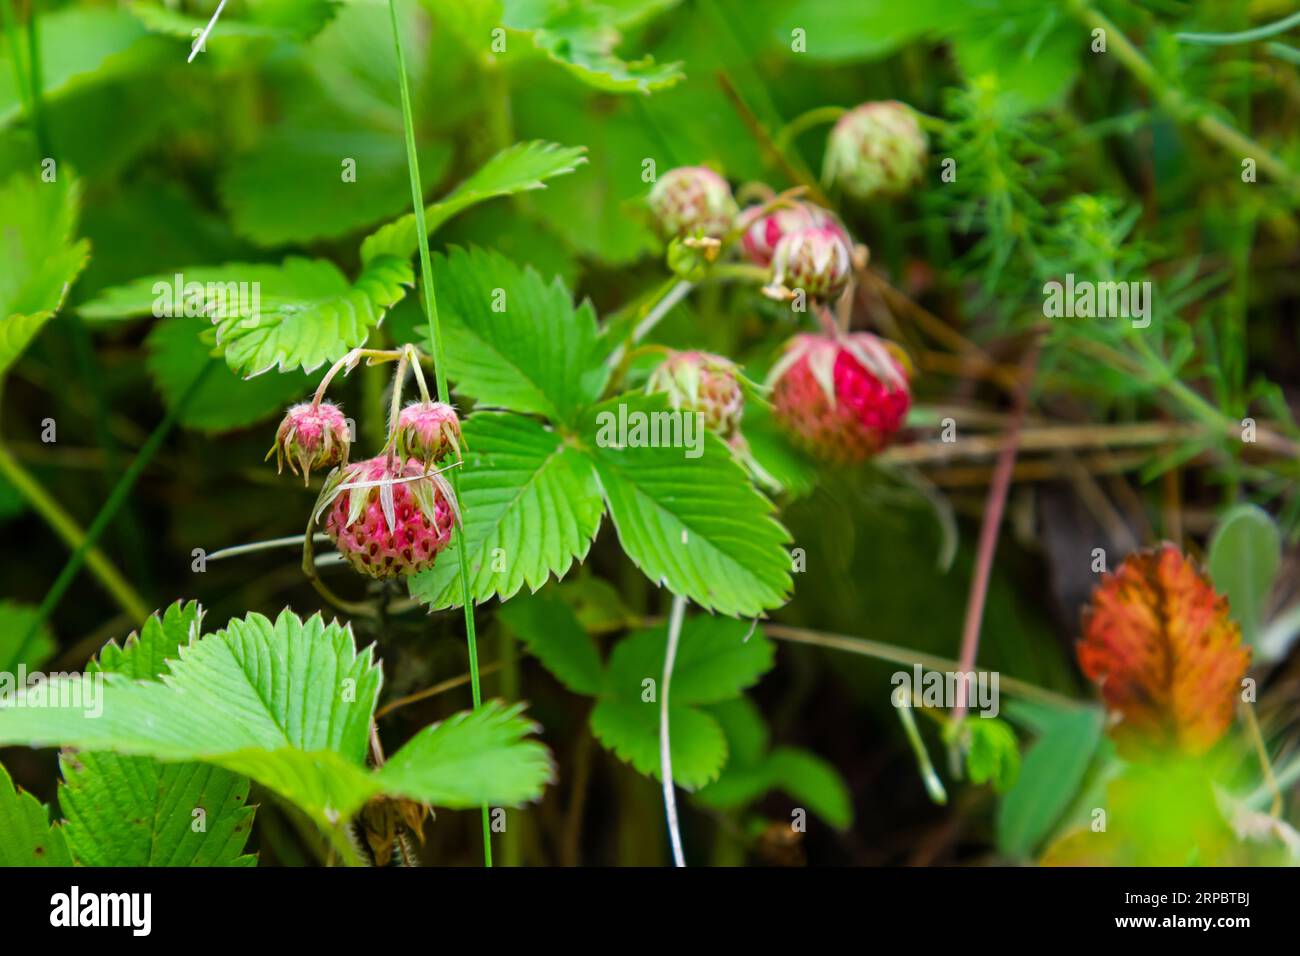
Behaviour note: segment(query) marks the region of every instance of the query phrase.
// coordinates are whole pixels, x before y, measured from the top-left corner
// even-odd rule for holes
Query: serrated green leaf
[[[533,3],[528,0],[506,0],[503,23],[507,28],[529,32],[536,47],[587,85],[604,91],[648,93],[673,86],[685,76],[677,63],[656,64],[652,57],[647,56],[634,61],[622,60],[614,52],[621,42],[619,27],[626,21],[634,22],[642,16],[628,18],[600,4],[586,4],[555,6]],[[657,3],[650,6],[661,8],[666,5]]]
[[[541,729],[521,716],[523,704],[508,706],[494,701],[473,712],[463,712],[421,731],[389,759],[376,777],[387,793],[397,793],[441,806],[456,808],[479,807],[485,793],[493,793],[493,806],[518,806],[536,799],[554,776],[554,767],[547,749],[534,740],[525,740],[525,736]]]
[[[66,844],[63,829],[57,826],[51,826],[47,809],[31,794],[17,790],[5,768],[0,764],[0,866],[9,867],[48,866],[72,866],[73,861]]]
[[[621,759],[629,763],[640,773],[660,778],[659,727],[659,707],[657,703],[617,698],[603,698],[598,701],[591,714],[590,725],[594,736]],[[701,787],[716,779],[727,759],[727,743],[720,727],[711,715],[692,707],[671,705],[669,710],[670,742],[673,776],[676,784],[689,790]]]
[[[0,674],[15,673],[20,664],[31,670],[38,668],[54,654],[56,646],[47,626],[43,622],[19,658],[19,649],[25,640],[32,624],[38,617],[36,607],[7,600],[0,600]]]
[[[556,594],[545,592],[537,595],[517,597],[502,606],[497,618],[523,642],[529,651],[568,689],[581,694],[598,695],[604,687],[604,666],[594,642],[583,628],[572,608]]]
[[[183,602],[177,601],[161,612],[156,612],[147,619],[139,632],[132,632],[121,646],[115,641],[110,641],[87,666],[86,673],[104,672],[120,674],[136,680],[159,680],[167,671],[169,662],[179,659],[181,649],[198,640],[201,633],[203,611],[197,601]]]
[[[184,288],[194,283],[244,290],[219,300],[209,294],[204,300],[212,303],[209,316],[216,326],[217,343],[224,351],[227,363],[237,374],[252,376],[276,367],[283,371],[300,368],[307,373],[363,344],[389,308],[402,299],[414,280],[410,263],[383,256],[368,263],[353,283],[330,261],[290,257],[280,266],[246,263],[184,268],[172,274],[151,276],[105,291],[78,310],[86,319],[105,320],[176,311],[185,306]],[[179,281],[183,287],[181,297],[173,291]]]
[[[674,706],[714,703],[736,697],[771,668],[774,662],[774,648],[759,627],[745,641],[752,625],[747,620],[697,615],[687,618],[683,624],[671,683],[671,701]],[[615,647],[609,660],[609,683],[611,695],[638,700],[642,682],[647,676],[658,680],[662,673],[667,643],[667,625],[629,635]]]
[[[1240,624],[1244,641],[1252,647],[1257,644],[1261,629],[1262,616],[1281,561],[1281,535],[1271,517],[1257,505],[1243,504],[1230,509],[1221,519],[1212,536],[1208,553],[1208,568],[1216,589],[1227,596],[1232,617]]]
[[[19,173],[0,186],[0,261],[5,265],[0,271],[0,378],[4,375],[33,338],[62,305],[70,287],[84,267],[89,255],[89,244],[84,240],[74,241],[81,193],[80,185],[66,169],[58,180],[49,183]]]
[[[1102,717],[1100,711],[1091,709],[1055,712],[1025,754],[1018,779],[1000,802],[997,820],[997,843],[1001,852],[1016,859],[1029,857],[1051,830],[1076,794],[1101,739]]]
[[[477,602],[498,594],[504,601],[526,584],[534,592],[553,574],[561,578],[576,560],[584,558],[599,526],[604,507],[589,460],[554,432],[533,420],[511,414],[479,412],[465,420],[463,431],[468,447],[460,487],[465,540],[469,558],[469,590]],[[439,557],[434,567],[409,579],[411,595],[435,609],[458,605],[462,599],[455,541]]]
[[[791,587],[790,559],[783,545],[790,540],[788,532],[775,520],[771,503],[755,490],[722,441],[710,433],[704,434],[701,457],[686,458],[687,449],[667,447],[614,447],[612,439],[617,437],[620,404],[626,404],[628,415],[663,413],[667,408],[662,395],[627,395],[608,401],[592,411],[588,442],[620,541],[631,560],[653,581],[689,598],[702,608],[729,615],[755,616],[784,603]]]
[[[253,822],[254,809],[248,805],[249,779],[219,767],[195,762],[164,764],[150,757],[134,757],[104,752],[61,755],[60,764],[63,776],[58,801],[66,819],[67,842],[77,863],[87,866],[253,866],[257,858],[243,853]]]
[[[481,202],[522,192],[546,189],[546,180],[572,172],[586,161],[585,147],[567,147],[539,140],[517,143],[498,152],[475,173],[439,201],[425,208],[426,226],[430,236],[443,224],[463,210]],[[364,240],[361,249],[362,260],[367,261],[381,255],[391,255],[404,259],[410,258],[417,249],[417,228],[414,214],[410,213],[382,227]]]
[[[355,813],[368,799],[382,792],[421,801],[453,798],[455,805],[516,803],[528,786],[542,787],[536,743],[520,740],[532,727],[514,712],[500,718],[501,704],[488,704],[471,719],[452,721],[440,732],[422,731],[412,752],[393,756],[403,768],[387,778],[365,768],[369,726],[382,677],[369,649],[358,654],[349,628],[314,616],[305,622],[286,610],[273,622],[257,614],[231,621],[226,628],[183,648],[159,681],[131,680],[120,674],[92,675],[92,687],[99,686],[98,707],[55,680],[46,685],[48,696],[38,708],[32,701],[0,702],[0,744],[61,745],[175,762],[200,761],[250,777],[297,804],[322,827],[331,827]],[[502,753],[479,753],[479,760],[520,764],[520,773],[489,778],[466,770],[464,749],[498,748]],[[461,745],[462,733],[474,743]]]
[[[454,248],[445,256],[435,256],[433,263],[449,377],[456,382],[455,392],[475,399],[478,403],[519,412],[541,414],[558,423],[572,423],[581,408],[598,398],[608,376],[608,367],[594,358],[598,334],[595,311],[587,301],[575,309],[568,291],[557,278],[548,284],[532,268],[520,268],[495,252]]]

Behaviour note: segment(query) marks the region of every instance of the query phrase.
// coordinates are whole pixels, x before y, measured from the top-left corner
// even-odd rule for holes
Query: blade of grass
[[[393,33],[407,156],[421,268],[423,295],[432,349],[437,393],[440,402],[450,403],[444,363],[444,353],[439,324],[424,206],[415,140],[413,114],[395,0],[388,2]],[[476,710],[481,705],[481,698],[473,599],[469,586],[468,559],[463,536],[463,509],[462,520],[454,529],[454,537],[457,547],[468,651],[473,704]],[[489,811],[485,803],[482,807],[482,822],[485,866],[492,867],[492,859]],[[453,493],[460,502],[459,469],[453,469],[450,477]]]

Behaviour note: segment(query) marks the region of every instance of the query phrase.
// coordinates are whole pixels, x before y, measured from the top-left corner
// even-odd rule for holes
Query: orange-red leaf
[[[1077,650],[1082,671],[1098,684],[1113,720],[1112,735],[1122,751],[1131,754],[1147,748],[1201,754],[1214,745],[1230,727],[1241,680],[1249,663],[1249,650],[1241,646],[1240,627],[1229,617],[1227,599],[1216,594],[1208,578],[1174,546],[1168,545],[1129,556],[1115,572],[1104,577],[1084,614],[1083,635]]]

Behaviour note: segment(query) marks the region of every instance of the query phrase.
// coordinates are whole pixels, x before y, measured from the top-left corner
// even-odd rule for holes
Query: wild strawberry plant
[[[0,512],[10,547],[0,617],[0,861],[7,865],[409,864],[478,859],[511,863],[998,860],[1104,864],[1294,862],[1300,854],[1285,798],[1296,780],[1283,679],[1300,624],[1292,591],[1299,510],[1291,270],[1295,131],[1271,117],[1287,86],[1241,84],[1294,58],[1282,21],[1242,35],[1227,13],[1095,3],[890,4],[436,0],[30,4],[5,0],[0,82]]]

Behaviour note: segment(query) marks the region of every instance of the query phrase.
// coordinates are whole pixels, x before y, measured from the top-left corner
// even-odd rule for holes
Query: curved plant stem
[[[906,666],[918,665],[927,670],[944,672],[955,671],[959,666],[957,661],[876,640],[822,632],[782,624],[766,623],[763,630],[769,637],[856,654]],[[1000,689],[1026,700],[1033,700],[1058,709],[1076,709],[1087,707],[1087,703],[1012,677],[1001,675],[999,681]]]
[[[86,533],[59,503],[43,487],[38,480],[25,470],[6,447],[0,444],[0,474],[10,483],[57,534],[76,552],[86,539]],[[84,555],[86,565],[117,604],[132,620],[133,624],[142,623],[150,613],[147,604],[98,547],[89,547]]]
[[[413,114],[395,1],[389,0],[390,19],[393,32],[407,156],[418,242],[426,316],[428,322],[438,397],[441,403],[450,404],[432,271],[427,228],[415,140]],[[475,709],[481,705],[481,695],[474,614],[474,602],[469,583],[468,558],[465,545],[462,504],[462,521],[455,526],[453,533],[458,556],[471,680],[472,696]],[[489,808],[484,804],[481,808],[485,866],[492,866]],[[459,469],[452,471],[451,484],[458,503],[460,499]]]
[[[206,560],[212,561],[265,550],[270,550],[278,548],[299,547],[303,544],[304,535],[291,535],[275,539],[271,539],[224,548],[207,555]],[[318,533],[313,536],[313,540],[318,543],[323,543],[329,540],[327,535],[323,533]]]
[[[1295,13],[1272,23],[1248,30],[1234,33],[1176,33],[1174,39],[1183,42],[1212,45],[1228,45],[1248,42],[1273,36],[1300,24],[1300,13]]]
[[[668,628],[666,654],[660,689],[660,753],[662,782],[666,817],[675,866],[685,867],[678,817],[672,771],[669,718],[669,694],[671,678],[684,617],[686,598],[676,594],[673,600]]]
[[[1017,454],[1020,430],[1027,411],[1029,393],[1038,361],[1039,344],[1035,341],[1025,359],[1022,379],[1006,441],[999,455],[988,494],[978,547],[975,571],[972,577],[963,627],[958,673],[973,671],[977,654],[984,607],[1003,514]],[[953,718],[954,723],[961,723],[967,709],[966,682],[958,682]]]
[[[912,713],[912,702],[906,699],[894,700],[894,704],[917,762],[918,768],[928,795],[934,804],[943,805],[947,803],[946,791],[931,761],[927,750],[921,737]]]
[[[115,486],[45,597],[19,647],[18,654],[19,659],[38,629],[49,617],[86,559],[87,551],[93,546],[120,508],[138,478],[157,452],[178,418],[215,364],[207,363],[199,372],[178,401],[154,430]],[[142,623],[148,612],[146,608],[139,617]]]
[[[779,130],[773,139],[774,146],[783,153],[788,149],[793,140],[806,131],[820,125],[835,123],[847,112],[846,108],[837,106],[822,106],[810,110],[796,117]]]

